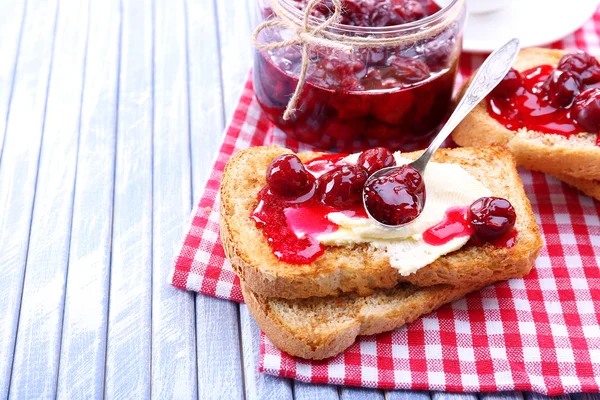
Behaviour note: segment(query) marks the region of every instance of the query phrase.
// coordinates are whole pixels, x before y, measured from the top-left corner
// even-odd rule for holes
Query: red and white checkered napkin
[[[470,295],[395,331],[375,336],[364,336],[343,353],[332,359],[316,362],[297,359],[281,352],[262,334],[259,370],[270,374],[293,378],[307,382],[341,384],[371,387],[454,391],[459,392],[475,391],[530,390],[551,395],[567,393],[600,391],[600,204],[544,174],[522,171],[521,176],[546,242],[533,271],[527,277],[497,284]],[[310,146],[288,139],[278,130],[272,128],[253,96],[251,82],[248,81],[225,137],[203,195],[193,212],[189,228],[174,264],[172,283],[176,287],[239,302],[243,301],[238,279],[226,258],[219,237],[218,187],[224,166],[233,153],[249,146],[277,144],[295,151],[311,150]],[[584,48],[599,56],[597,27],[600,27],[600,13],[583,28],[553,47]],[[464,56],[462,76],[469,74],[482,57]]]

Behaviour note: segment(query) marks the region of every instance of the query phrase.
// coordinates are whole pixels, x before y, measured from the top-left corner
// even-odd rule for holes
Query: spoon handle
[[[425,152],[415,161],[411,165],[416,169],[422,173],[433,154],[462,120],[471,112],[474,107],[492,91],[505,76],[512,66],[520,49],[520,41],[516,38],[511,40],[491,54],[482,65],[473,79],[459,103],[445,125],[432,142]]]

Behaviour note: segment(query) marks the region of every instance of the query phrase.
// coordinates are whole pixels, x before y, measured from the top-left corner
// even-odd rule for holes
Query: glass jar
[[[416,21],[394,26],[370,27],[333,24],[327,28],[328,32],[350,36],[374,39],[393,38],[407,38],[399,45],[384,47],[355,47],[351,53],[325,47],[311,46],[307,77],[294,112],[287,121],[282,116],[297,85],[301,66],[302,45],[298,44],[272,50],[256,50],[254,61],[253,79],[256,98],[270,120],[287,134],[299,140],[324,149],[336,148],[340,151],[353,151],[375,146],[383,146],[394,149],[411,150],[426,147],[445,119],[449,111],[462,43],[462,35],[466,14],[464,0],[453,0],[449,5],[431,15]],[[278,43],[293,36],[291,30],[278,26],[262,29],[257,38],[260,43]],[[281,6],[298,17],[303,16],[302,0],[274,0]],[[275,18],[267,0],[258,0],[259,22]],[[364,2],[375,6],[389,3],[379,0],[351,0],[354,4]],[[311,25],[316,26],[324,21],[311,16]],[[388,8],[383,12],[394,12]]]

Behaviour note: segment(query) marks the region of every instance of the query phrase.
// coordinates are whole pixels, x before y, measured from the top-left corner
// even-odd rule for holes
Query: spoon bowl
[[[392,228],[403,226],[415,220],[421,213],[425,205],[426,193],[423,177],[427,165],[433,155],[456,127],[473,109],[482,100],[501,82],[512,66],[518,54],[520,47],[519,39],[512,39],[489,56],[482,65],[474,77],[461,100],[446,123],[429,146],[420,157],[407,165],[384,168],[372,174],[367,180],[363,189],[363,202],[366,212],[370,219],[385,227]],[[406,182],[387,182],[390,188],[384,193],[374,187],[385,183],[382,178],[390,177],[407,166],[411,167],[418,175],[423,185],[422,190],[414,190],[413,173],[406,175],[412,177]],[[389,210],[396,210],[398,215],[394,217],[389,217]],[[382,207],[382,203],[385,210],[379,210],[375,207]],[[379,196],[375,202],[375,194]]]

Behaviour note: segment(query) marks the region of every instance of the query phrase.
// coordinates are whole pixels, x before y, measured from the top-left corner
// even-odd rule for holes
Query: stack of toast
[[[453,140],[460,146],[480,146],[499,145],[508,147],[513,154],[518,165],[529,169],[546,173],[580,190],[590,196],[600,200],[600,146],[596,145],[598,133],[583,133],[568,137],[555,134],[545,134],[525,129],[514,131],[508,129],[489,115],[483,100],[459,125],[452,134]],[[542,65],[558,66],[560,59],[569,52],[562,50],[556,50],[537,48],[529,48],[521,51],[514,64],[514,68],[520,72]],[[469,82],[466,82],[461,92],[465,90]]]
[[[476,244],[471,242],[407,276],[403,276],[391,265],[386,251],[366,244],[350,246],[327,246],[323,255],[309,264],[288,264],[278,260],[261,231],[250,217],[258,202],[257,195],[266,183],[265,172],[273,158],[291,151],[276,147],[256,147],[238,152],[226,166],[221,186],[221,237],[226,253],[241,281],[244,298],[259,326],[277,347],[291,355],[309,359],[325,359],[336,355],[351,345],[358,335],[368,335],[393,330],[469,293],[496,282],[524,276],[529,273],[542,246],[539,230],[516,169],[514,157],[507,148],[490,146],[477,148],[440,149],[432,161],[459,165],[491,190],[493,196],[506,198],[513,204],[517,216],[515,228],[519,232],[513,247],[497,247],[490,243]],[[321,153],[299,153],[298,157],[304,162],[317,157]],[[415,159],[421,152],[401,154],[406,158]]]

